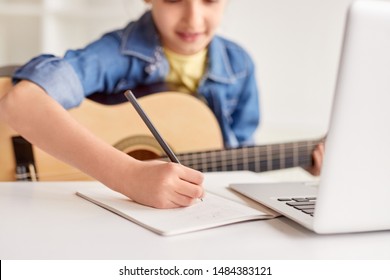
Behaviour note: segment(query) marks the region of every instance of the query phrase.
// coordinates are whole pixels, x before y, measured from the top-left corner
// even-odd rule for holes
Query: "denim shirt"
[[[104,35],[98,40],[81,49],[67,51],[63,58],[50,55],[40,55],[21,67],[14,75],[14,83],[23,79],[36,83],[65,108],[69,109],[78,106],[86,96],[96,92],[116,93],[142,85],[164,82],[169,72],[169,64],[165,56],[150,12],[146,12],[139,20],[130,23],[123,29],[114,31]],[[259,95],[256,82],[254,64],[250,57],[245,50],[233,42],[215,35],[208,47],[208,62],[206,71],[198,87],[198,93],[206,102],[215,115],[219,123],[226,147],[234,147],[254,144],[253,134],[257,127],[260,119],[259,108]]]

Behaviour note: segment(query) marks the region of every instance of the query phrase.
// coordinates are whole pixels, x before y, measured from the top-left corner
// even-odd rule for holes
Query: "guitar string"
[[[302,155],[298,158],[298,162],[294,163],[294,156],[289,157],[287,156],[283,157],[275,158],[270,161],[266,158],[260,159],[256,157],[240,158],[231,158],[222,160],[220,159],[212,159],[208,158],[200,159],[202,158],[190,159],[184,159],[186,158],[181,159],[184,165],[188,165],[191,166],[196,164],[200,164],[204,166],[204,170],[208,165],[214,166],[221,165],[233,165],[231,164],[239,165],[243,165],[247,166],[251,163],[259,162],[260,163],[265,162],[268,166],[270,165],[277,160],[280,162],[285,162],[289,160],[296,165],[298,165],[303,162],[310,162],[304,159],[312,157],[308,155],[306,156]],[[204,164],[208,162],[211,164]]]
[[[277,160],[280,162],[291,160],[293,163],[295,158],[299,161],[294,163],[294,165],[299,165],[306,158],[311,158],[311,155],[307,154],[306,156],[302,155],[297,157],[289,156],[280,157],[271,159],[269,158],[259,158],[255,156],[253,157],[249,157],[243,158],[245,157],[235,158],[219,159],[217,158],[213,159],[208,157],[203,159],[198,157],[195,159],[189,159],[181,158],[181,162],[182,160],[185,165],[201,164],[207,167],[207,161],[212,165],[221,165],[222,163],[228,165],[234,164],[239,165],[237,164],[243,165],[251,163],[260,162],[266,162],[268,166],[273,164],[271,163]]]
[[[295,164],[291,161],[285,161],[283,165],[282,161],[271,165],[255,164],[258,162],[254,162],[249,164],[245,167],[242,163],[236,163],[224,162],[221,164],[215,163],[207,167],[203,164],[196,163],[188,164],[186,165],[195,169],[203,171],[219,171],[242,170],[249,170],[257,172],[288,168],[289,167],[293,167],[297,166],[306,167],[311,165],[311,160],[304,159],[306,160],[299,160],[299,164]]]
[[[263,159],[267,159],[275,156],[276,155],[283,155],[279,158],[288,157],[294,157],[294,151],[298,151],[298,153],[302,155],[311,154],[312,150],[317,145],[315,144],[312,145],[298,146],[296,148],[284,149],[281,153],[281,149],[277,150],[269,150],[272,152],[265,153],[262,148],[256,147],[247,147],[236,149],[205,151],[190,153],[177,154],[183,159],[191,162],[191,160],[199,160],[199,158],[204,159],[208,159],[211,157],[206,157],[205,155],[213,153],[212,158],[219,158],[223,159],[223,161],[227,160],[240,159],[247,159],[255,158],[259,156]],[[238,154],[238,150],[242,150],[242,153]],[[254,151],[253,153],[249,153],[250,149]]]
[[[220,150],[221,155],[217,156],[216,151],[206,152],[200,152],[184,155],[182,157],[182,162],[194,168],[204,170],[235,170],[239,169],[248,170],[248,169],[257,171],[277,169],[273,167],[277,165],[279,170],[286,167],[299,166],[307,166],[311,164],[311,156],[309,160],[312,150],[320,141],[310,141],[308,142],[293,143],[291,148],[287,148],[292,145],[290,143],[273,145],[272,147],[268,146],[264,148],[264,146],[247,147],[241,148],[243,152],[242,156],[237,156],[238,149],[226,150]],[[267,160],[267,169],[263,165],[260,169],[259,162]],[[247,152],[252,149],[256,152],[249,156]],[[267,151],[266,155],[262,154],[259,155],[262,149]],[[275,159],[278,159],[278,164],[273,163]],[[211,157],[205,155],[213,153]],[[207,161],[211,165],[207,168]],[[275,151],[275,147],[279,147],[279,149]],[[249,167],[249,161],[253,166]],[[275,154],[280,157],[275,158]],[[296,155],[298,151],[298,158]],[[288,165],[290,159],[290,166]],[[196,155],[199,157],[194,157]]]

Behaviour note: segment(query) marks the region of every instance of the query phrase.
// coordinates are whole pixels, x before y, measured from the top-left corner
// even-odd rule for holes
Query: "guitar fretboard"
[[[248,170],[256,172],[261,172],[286,168],[300,166],[304,168],[312,165],[312,152],[315,147],[321,140],[305,141],[258,146],[251,146],[238,148],[181,154],[177,155],[182,164],[203,172],[227,171]]]

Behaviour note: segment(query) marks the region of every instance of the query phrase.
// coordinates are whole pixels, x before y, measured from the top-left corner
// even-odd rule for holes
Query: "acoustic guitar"
[[[321,140],[306,141],[227,149],[223,149],[223,140],[217,120],[206,104],[194,97],[186,94],[174,92],[163,92],[147,95],[138,99],[140,104],[161,134],[177,155],[182,164],[204,172],[213,171],[249,170],[259,172],[298,166],[307,167],[312,164],[311,154],[314,148]],[[105,105],[89,100],[85,100],[80,107],[70,110],[70,114],[95,134],[114,147],[140,160],[164,158],[163,151],[146,126],[129,103],[115,103],[111,105]],[[87,180],[91,178],[74,168],[54,158],[33,145],[34,172],[41,181],[62,180]],[[10,181],[15,180],[16,161],[12,143],[12,136],[18,135],[5,124],[0,123],[0,181]],[[9,78],[0,78],[0,95],[12,86]]]

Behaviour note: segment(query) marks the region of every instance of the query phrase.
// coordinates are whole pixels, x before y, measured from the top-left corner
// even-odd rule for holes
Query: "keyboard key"
[[[276,199],[281,202],[286,203],[286,205],[290,206],[294,208],[298,211],[300,211],[311,216],[314,216],[314,212],[316,200],[316,197],[296,197],[292,198],[282,198]]]
[[[305,201],[303,202],[287,202],[286,204],[290,206],[295,206],[310,205],[315,205],[315,202],[313,201]]]
[[[279,198],[276,200],[284,202],[285,201],[290,201],[293,199],[287,198]]]
[[[310,201],[306,198],[293,198],[291,199],[297,202],[305,202]]]
[[[305,209],[307,210],[303,210],[301,211],[307,214],[314,214],[314,209]]]
[[[315,205],[303,205],[301,206],[295,206],[293,207],[299,210],[314,209]]]

